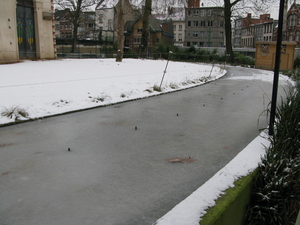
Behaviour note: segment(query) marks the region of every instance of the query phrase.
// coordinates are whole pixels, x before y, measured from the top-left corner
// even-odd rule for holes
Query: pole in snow
[[[173,52],[171,51],[169,51],[169,54],[166,66],[164,71],[162,72],[164,72],[163,75],[160,85],[159,89],[161,90],[161,88],[164,78],[165,74],[167,71],[168,64],[170,60],[170,57]]]
[[[269,135],[274,135],[274,127],[276,108],[277,97],[278,87],[279,74],[280,66],[281,46],[282,44],[282,34],[283,20],[284,8],[285,0],[280,0],[279,16],[278,23],[277,43],[276,48],[275,66],[274,71],[273,88],[272,95],[271,110],[270,114],[269,131]]]

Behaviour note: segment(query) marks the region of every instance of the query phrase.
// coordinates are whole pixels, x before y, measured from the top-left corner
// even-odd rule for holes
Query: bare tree
[[[234,58],[232,44],[232,19],[236,17],[241,17],[241,15],[251,12],[255,13],[255,14],[264,12],[264,13],[269,11],[271,5],[279,1],[277,0],[221,0],[217,1],[213,1],[212,0],[211,5],[224,7],[224,16],[225,26],[226,48],[226,60],[229,64],[234,62]]]
[[[152,0],[146,0],[145,2],[145,6],[142,20],[143,22],[142,38],[141,41],[142,53],[144,57],[146,57],[148,52],[148,48],[149,32],[149,21],[151,13]]]
[[[232,30],[231,23],[232,11],[231,11],[234,5],[243,0],[235,0],[234,2],[230,2],[230,0],[224,0],[224,15],[225,27],[226,45],[226,60],[228,63],[232,63],[234,62],[234,58],[232,46]]]
[[[70,18],[73,25],[73,31],[72,52],[75,52],[77,44],[78,34],[78,28],[84,17],[82,16],[82,12],[87,10],[92,6],[99,5],[105,0],[54,0],[54,3],[60,7],[62,9],[70,9],[69,14],[70,12],[69,18]]]
[[[117,46],[118,50],[116,60],[118,62],[122,62],[123,57],[124,45],[124,23],[125,25],[124,18],[124,13],[123,9],[124,5],[124,0],[120,0],[116,7],[117,15],[117,41]]]

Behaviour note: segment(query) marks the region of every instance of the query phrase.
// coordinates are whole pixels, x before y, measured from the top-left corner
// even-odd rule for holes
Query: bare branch
[[[235,0],[235,1],[231,3],[231,7],[235,6],[236,4],[242,1],[243,0]]]

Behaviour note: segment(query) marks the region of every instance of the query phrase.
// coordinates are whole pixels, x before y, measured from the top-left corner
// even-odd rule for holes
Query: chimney
[[[188,3],[188,8],[199,8],[200,6],[200,0],[189,0]]]
[[[247,16],[247,18],[251,18],[251,13],[248,13]]]

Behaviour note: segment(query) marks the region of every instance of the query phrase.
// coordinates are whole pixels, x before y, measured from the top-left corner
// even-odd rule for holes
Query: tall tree
[[[120,0],[118,4],[116,5],[117,17],[117,49],[118,47],[116,61],[118,62],[122,62],[124,49],[124,24],[125,26],[124,17],[124,0]]]
[[[229,64],[234,62],[234,58],[232,44],[232,18],[235,17],[239,17],[243,14],[251,12],[258,13],[267,12],[271,5],[279,1],[277,0],[221,0],[217,1],[213,1],[213,4],[216,5],[223,6],[224,8],[225,33],[226,41],[226,60]]]
[[[142,52],[143,57],[147,57],[148,53],[148,49],[149,33],[149,21],[151,13],[152,0],[146,0],[142,19],[143,23],[142,36],[141,42]]]
[[[224,15],[225,27],[226,45],[226,60],[228,63],[232,63],[234,62],[234,58],[232,46],[232,28],[231,23],[232,11],[231,11],[234,5],[243,0],[235,0],[234,2],[230,2],[230,0],[224,0]]]
[[[73,25],[73,35],[72,48],[72,52],[76,51],[77,42],[78,38],[78,28],[84,17],[82,15],[83,11],[87,10],[91,7],[95,5],[99,5],[105,0],[54,0],[54,3],[62,9],[70,9],[69,14],[69,18],[70,18]]]

